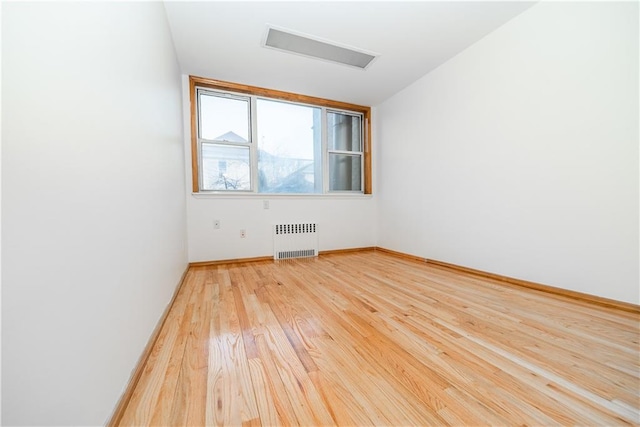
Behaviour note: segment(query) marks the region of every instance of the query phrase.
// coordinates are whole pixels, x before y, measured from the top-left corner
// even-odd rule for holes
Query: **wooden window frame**
[[[199,193],[199,169],[197,135],[197,100],[196,88],[201,87],[221,91],[225,91],[300,103],[335,109],[350,111],[362,114],[364,122],[363,127],[364,131],[363,138],[363,165],[364,171],[363,194],[367,195],[372,194],[371,142],[371,107],[353,104],[321,98],[270,89],[211,79],[193,76],[189,76],[191,133],[191,155],[192,177],[192,189],[194,193]]]

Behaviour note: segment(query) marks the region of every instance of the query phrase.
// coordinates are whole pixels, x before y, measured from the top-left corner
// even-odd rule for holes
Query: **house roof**
[[[229,131],[224,134],[219,136],[214,139],[218,141],[239,142],[243,142],[243,143],[247,142],[247,140],[233,132],[234,131]]]

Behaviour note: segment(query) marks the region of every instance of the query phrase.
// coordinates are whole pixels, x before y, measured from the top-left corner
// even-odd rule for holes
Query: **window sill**
[[[192,197],[196,199],[253,199],[257,198],[262,199],[371,199],[373,195],[360,193],[355,194],[347,193],[314,194],[292,194],[270,193],[233,193],[211,192],[200,192],[198,193],[191,193]]]

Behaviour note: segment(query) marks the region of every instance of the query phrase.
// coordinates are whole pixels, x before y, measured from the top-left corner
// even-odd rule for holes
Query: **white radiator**
[[[318,256],[318,228],[316,223],[293,223],[289,224],[275,224],[273,237],[274,245],[274,260],[282,259],[312,257]]]

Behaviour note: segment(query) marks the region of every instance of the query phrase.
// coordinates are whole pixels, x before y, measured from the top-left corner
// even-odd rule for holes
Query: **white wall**
[[[252,198],[248,197],[234,198],[198,198],[189,195],[187,206],[189,215],[189,261],[202,261],[267,256],[273,256],[272,224],[284,222],[317,222],[319,229],[319,246],[321,250],[370,247],[375,245],[374,217],[373,200],[369,198],[318,198],[298,199],[278,197]],[[215,230],[213,226],[214,219],[221,220],[221,229]],[[263,200],[268,200],[271,207],[267,210],[263,209]],[[245,229],[247,233],[244,239],[240,238],[240,229]]]
[[[162,3],[50,3],[4,2],[2,16],[2,317],[2,404],[4,425],[100,425],[108,419],[187,264],[185,239],[186,231],[180,75]]]
[[[638,193],[638,4],[597,2],[539,3],[378,107],[378,245],[412,254],[618,300],[639,304]]]
[[[273,256],[273,224],[284,222],[317,222],[319,229],[319,247],[321,251],[325,250],[368,247],[374,246],[376,241],[374,196],[318,196],[296,197],[278,195],[264,196],[208,196],[190,194],[192,190],[191,171],[191,148],[188,76],[183,76],[183,113],[185,133],[184,142],[187,195],[187,202],[189,261],[194,262],[268,256]],[[221,229],[214,229],[214,223],[216,219],[221,221]],[[265,210],[262,205],[264,200],[269,200],[269,209]],[[240,238],[240,229],[246,230],[246,238]],[[373,147],[377,143],[374,134]]]

